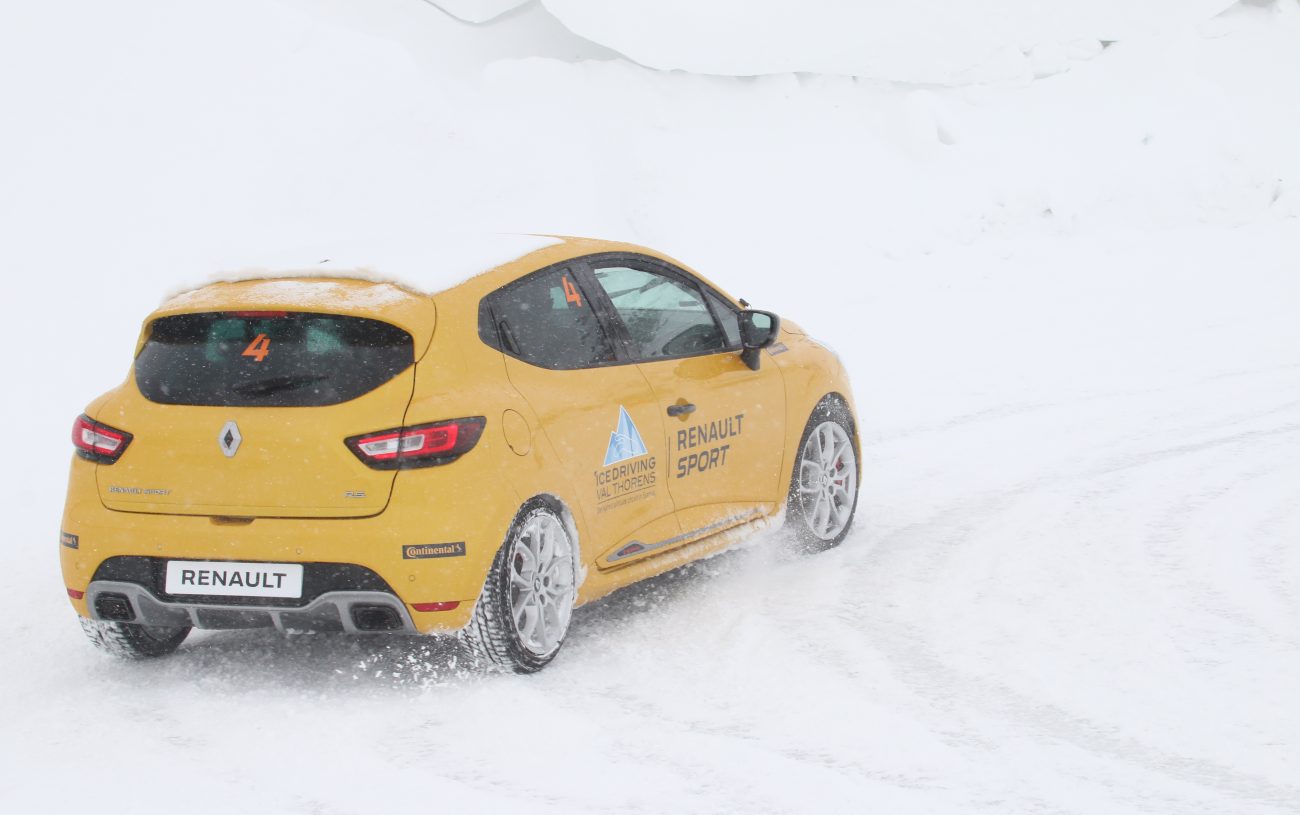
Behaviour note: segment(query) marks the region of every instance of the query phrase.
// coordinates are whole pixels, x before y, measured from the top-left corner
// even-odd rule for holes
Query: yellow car
[[[562,646],[574,607],[726,547],[772,519],[785,522],[791,540],[809,551],[837,545],[849,531],[857,500],[859,453],[851,390],[839,358],[789,322],[735,300],[682,264],[642,246],[588,239],[539,238],[511,261],[486,263],[464,282],[430,291],[369,277],[303,272],[214,283],[172,297],[145,320],[126,382],[92,402],[73,427],[74,456],[59,543],[66,592],[93,642],[121,656],[157,656],[173,652],[193,627],[424,633],[457,632],[482,658],[523,673],[544,667]]]

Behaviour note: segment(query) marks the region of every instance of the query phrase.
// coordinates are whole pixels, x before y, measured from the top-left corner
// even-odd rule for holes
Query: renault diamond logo
[[[237,425],[234,421],[228,421],[222,428],[218,436],[219,446],[226,457],[233,457],[236,453],[242,441],[242,436]]]

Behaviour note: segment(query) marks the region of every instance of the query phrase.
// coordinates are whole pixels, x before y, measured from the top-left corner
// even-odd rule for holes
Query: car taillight
[[[453,610],[460,606],[460,601],[441,601],[443,602],[417,603],[412,604],[412,608],[417,611],[424,612],[435,612]]]
[[[111,427],[95,421],[83,414],[76,419],[72,432],[72,440],[78,455],[88,460],[103,464],[111,464],[119,459],[133,438],[132,434]]]
[[[486,422],[485,417],[470,417],[403,428],[398,428],[354,436],[344,440],[348,447],[366,464],[377,469],[400,469],[424,467],[450,463],[474,447],[481,436]]]

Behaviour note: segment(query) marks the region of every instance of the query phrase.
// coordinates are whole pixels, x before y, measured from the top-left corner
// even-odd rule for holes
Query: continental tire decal
[[[423,559],[464,556],[466,552],[465,542],[445,543],[421,545],[407,545],[402,547],[402,555],[404,559]]]

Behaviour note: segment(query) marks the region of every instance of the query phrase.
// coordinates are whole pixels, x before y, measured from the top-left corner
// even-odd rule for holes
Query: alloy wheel
[[[537,511],[526,519],[514,541],[509,570],[510,580],[510,606],[515,630],[522,645],[530,652],[538,656],[546,656],[558,649],[568,629],[576,593],[572,543],[561,522],[549,512]]]
[[[845,429],[836,421],[824,421],[810,433],[801,453],[798,488],[804,522],[811,533],[820,540],[833,540],[845,529],[852,517],[856,493],[857,463],[852,441]]]

